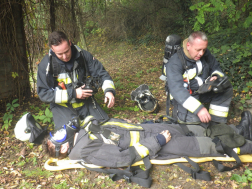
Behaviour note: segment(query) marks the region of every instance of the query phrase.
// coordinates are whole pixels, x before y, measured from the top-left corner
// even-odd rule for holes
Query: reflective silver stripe
[[[225,76],[223,75],[225,74],[221,72],[217,70],[215,71],[210,75],[212,76],[216,74],[220,76],[221,77]]]
[[[228,112],[229,111],[229,107],[220,106],[216,105],[210,104],[209,109],[220,111],[224,112]]]
[[[203,83],[202,79],[200,77],[196,76],[195,79],[196,79],[199,86],[201,86]]]
[[[68,101],[68,97],[67,90],[56,90],[55,93],[55,103],[67,103]]]
[[[168,61],[168,59],[164,58],[163,61],[165,63],[169,62]]]
[[[199,75],[202,71],[203,68],[202,63],[199,59],[197,62],[196,60],[196,66],[197,64],[198,71],[197,75]]]
[[[228,116],[228,112],[223,112],[216,110],[209,109],[209,114],[214,115],[220,117],[227,117]]]
[[[73,82],[76,82],[77,81],[78,73],[77,75],[77,70],[74,70],[73,73]]]
[[[140,135],[139,131],[130,131],[130,138],[131,136],[130,146],[132,146],[137,143],[138,143],[140,139]]]
[[[194,78],[196,75],[196,68],[191,68],[193,69],[190,69],[184,72],[183,77],[184,79],[187,78],[187,74],[190,80]]]
[[[193,113],[201,104],[200,101],[199,101],[195,98],[191,96],[190,97],[189,96],[185,102],[184,102],[182,106],[186,109]]]
[[[102,89],[104,91],[109,88],[115,89],[115,88],[114,84],[112,80],[106,80],[103,82]]]
[[[149,152],[148,148],[147,148],[141,144],[139,143],[135,144],[134,145],[134,146],[136,150],[141,157],[142,158],[146,157],[149,153]]]
[[[229,107],[225,107],[216,105],[210,104],[209,108],[209,112],[212,116],[213,115],[221,117],[227,117],[228,115]]]
[[[60,82],[62,81],[66,84],[72,83],[71,80],[71,79],[68,74],[69,73],[60,73],[58,76],[57,81]]]

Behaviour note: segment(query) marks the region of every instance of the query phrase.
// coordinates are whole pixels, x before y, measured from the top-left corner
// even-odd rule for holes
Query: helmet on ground
[[[131,92],[131,99],[137,102],[138,103],[138,107],[143,111],[150,113],[155,112],[155,114],[158,110],[158,100],[156,99],[155,98],[149,90],[149,89],[148,85],[144,84],[141,85]]]
[[[37,144],[41,144],[44,137],[46,133],[47,127],[41,127],[41,126],[34,118],[30,113],[28,113],[21,117],[21,118],[16,124],[14,129],[15,137],[20,140],[23,141],[28,141],[29,139],[29,142]]]

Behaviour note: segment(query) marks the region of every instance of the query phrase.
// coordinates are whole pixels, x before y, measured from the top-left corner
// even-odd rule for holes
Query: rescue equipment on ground
[[[132,100],[137,102],[138,103],[138,107],[143,111],[150,113],[154,112],[157,113],[158,111],[158,101],[152,94],[149,89],[149,86],[147,84],[143,84],[141,85],[131,92],[131,98]]]
[[[34,118],[30,113],[27,113],[17,122],[14,129],[15,137],[20,140],[23,141],[28,141],[29,139],[29,142],[37,144],[41,144],[43,139],[46,134],[47,127],[41,127],[41,126]]]
[[[61,128],[56,131],[52,133],[53,132],[48,133],[50,134],[49,139],[55,146],[55,156],[56,158],[59,157],[59,153],[60,151],[61,145],[67,143],[65,142],[69,142],[69,149],[68,153],[69,153],[73,146],[75,133],[79,131],[80,127],[80,122],[78,117],[73,117],[67,124],[62,126]]]
[[[218,93],[222,92],[229,87],[232,86],[227,76],[221,77],[217,76],[217,79],[212,81],[210,81],[210,78],[212,77],[208,77],[203,85],[200,86],[197,92],[200,94],[202,94],[212,91],[216,93]]]

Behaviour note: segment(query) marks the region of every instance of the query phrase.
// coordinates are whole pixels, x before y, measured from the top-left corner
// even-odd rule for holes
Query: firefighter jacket
[[[136,162],[149,155],[150,159],[170,159],[185,156],[197,157],[208,156],[224,156],[215,151],[215,145],[210,137],[203,137],[203,128],[196,126],[198,131],[202,129],[201,136],[199,137],[187,137],[179,125],[158,123],[152,124],[131,124],[119,119],[111,119],[100,126],[101,129],[96,129],[96,131],[100,130],[100,132],[92,132],[90,128],[90,123],[85,123],[87,126],[79,131],[75,144],[68,157],[73,160],[78,160],[82,159],[87,163],[109,167],[122,167],[130,165],[131,157],[135,157]],[[156,137],[162,130],[168,130],[171,134],[171,139],[168,143],[161,147]],[[105,130],[108,130],[112,133],[119,135],[119,140],[116,142],[115,138],[102,133],[109,133]],[[129,149],[130,147],[134,147],[134,154],[132,155]],[[93,116],[88,116],[86,119]]]
[[[72,44],[71,47],[72,52],[72,56],[71,61],[73,65],[71,70],[68,70],[67,65],[70,63],[65,63],[58,59],[51,49],[49,50],[49,54],[46,55],[38,65],[37,80],[37,91],[39,98],[44,102],[52,104],[50,105],[56,104],[67,107],[66,103],[70,103],[73,108],[78,108],[83,106],[84,102],[76,99],[76,95],[75,91],[76,85],[78,78],[83,78],[85,75],[85,71],[83,66],[81,66],[81,58],[80,56],[84,55],[85,61],[87,65],[90,75],[94,77],[99,77],[101,80],[103,92],[105,93],[109,91],[115,95],[115,88],[112,79],[101,63],[96,59],[88,52],[79,48],[79,47]],[[57,81],[53,78],[53,73],[49,71],[50,68],[49,63],[52,55],[52,61],[55,61],[59,67],[60,73],[58,74]],[[62,89],[57,86],[57,83],[63,81],[66,87],[66,90]]]
[[[183,49],[183,55],[186,61],[188,68],[187,72],[184,68],[183,65],[178,56],[178,53],[176,53],[170,58],[166,68],[167,83],[168,85],[169,91],[172,97],[187,110],[196,115],[203,106],[199,100],[189,93],[188,88],[188,84],[187,80],[189,79],[190,83],[190,88],[193,92],[198,90],[199,86],[201,86],[207,78],[216,75],[222,77],[224,76],[220,67],[220,65],[217,61],[212,55],[207,48],[204,54],[200,60],[196,61],[187,57],[190,56],[186,48],[187,38],[183,43],[184,48]]]

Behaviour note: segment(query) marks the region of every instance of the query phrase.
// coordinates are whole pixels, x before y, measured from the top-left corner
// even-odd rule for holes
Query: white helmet
[[[16,124],[16,125],[14,129],[15,137],[20,140],[23,141],[28,141],[31,135],[31,133],[29,127],[27,123],[28,123],[27,120],[28,115],[30,115],[30,113],[28,113],[21,117],[21,118]]]
[[[27,113],[17,122],[15,127],[14,129],[15,137],[20,140],[23,141],[28,141],[37,144],[41,144],[44,136],[45,136],[47,128],[48,127],[42,128],[40,125],[34,118],[30,113]]]

